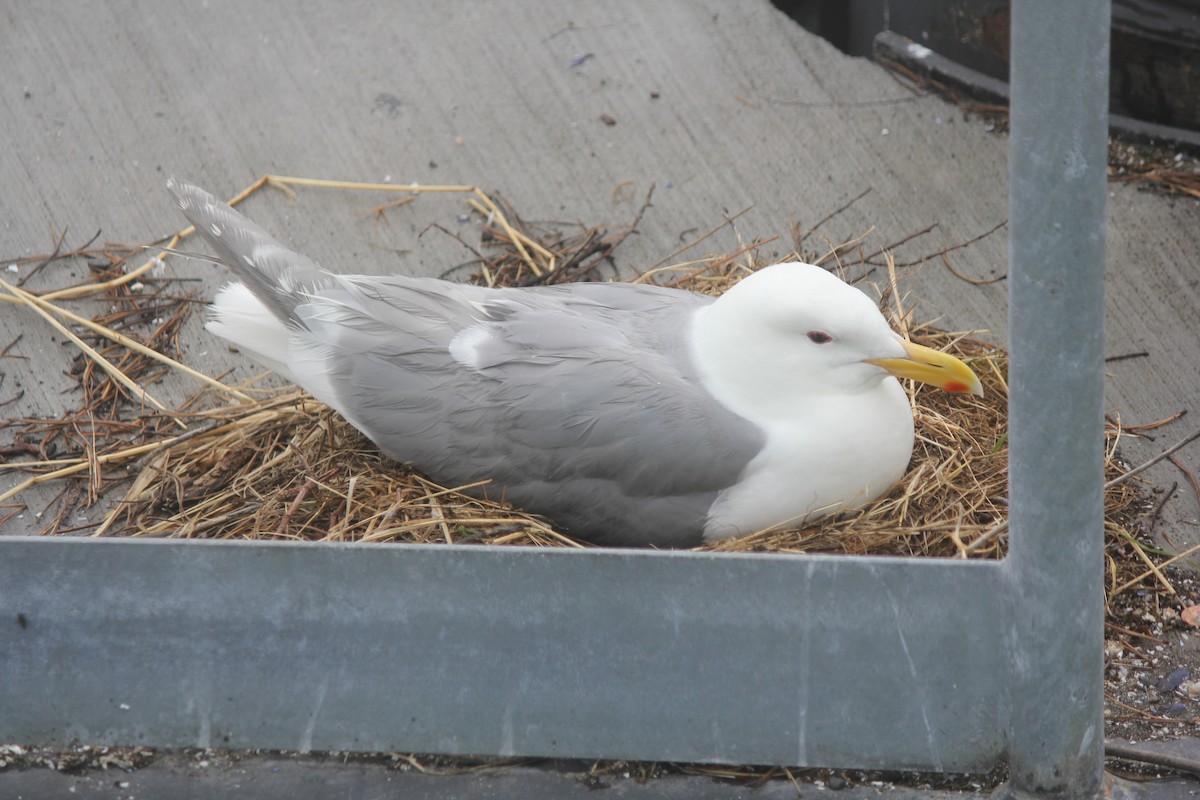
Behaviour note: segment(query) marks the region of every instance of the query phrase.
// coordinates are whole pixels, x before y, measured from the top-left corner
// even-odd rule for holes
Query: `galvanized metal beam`
[[[993,675],[1006,647],[998,631],[1005,588],[1000,564],[896,559],[456,547],[21,538],[1,542],[0,579],[0,741],[59,742],[497,754],[976,771],[991,769],[1006,748],[1007,693]]]
[[[1096,795],[1102,778],[1103,732],[1103,348],[1108,71],[1110,10],[1108,1],[1013,2],[1011,62],[1010,227],[1010,556],[1005,565],[1012,577],[1014,606],[1007,635],[1011,652],[1013,715],[1010,776],[1015,789],[1082,798]]]

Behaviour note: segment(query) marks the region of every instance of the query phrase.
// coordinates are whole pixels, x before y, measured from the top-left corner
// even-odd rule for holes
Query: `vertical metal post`
[[[1012,682],[1011,791],[1081,798],[1096,795],[1103,775],[1103,620],[1102,616],[1103,478],[1103,342],[1107,120],[1110,8],[1108,0],[1014,0],[1012,8],[1010,182],[1010,506],[1011,544],[1007,566],[1014,588],[1010,635]]]

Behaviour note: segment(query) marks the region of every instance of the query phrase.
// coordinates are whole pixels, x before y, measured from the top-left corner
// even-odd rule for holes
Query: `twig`
[[[217,429],[210,427],[190,430],[186,433],[155,442],[129,448],[119,451],[95,456],[94,464],[98,466],[108,463],[132,458],[183,442],[193,437]],[[35,485],[79,473],[92,467],[94,462],[85,458],[76,460],[73,464],[63,467],[52,472],[36,475],[0,494],[0,504]],[[20,463],[11,466],[28,466]]]
[[[103,292],[137,280],[153,269],[163,264],[161,257],[155,257],[148,260],[139,267],[116,278],[98,283],[86,283],[50,292],[39,296],[43,300],[48,301],[75,298]],[[184,237],[195,231],[190,227],[168,238],[166,249],[174,248]]]
[[[1134,432],[1154,429],[1178,420],[1188,413],[1187,408],[1169,416],[1152,422],[1133,425],[1126,425],[1118,421],[1110,421],[1112,425],[1119,428],[1122,432]]]
[[[1167,459],[1181,471],[1191,484],[1194,493],[1198,502],[1200,502],[1200,482],[1195,474],[1174,457],[1172,456]]]
[[[102,368],[143,402],[147,403],[161,411],[167,411],[165,406],[66,327],[56,320],[43,306],[46,302],[0,278],[0,285],[41,316],[70,340]],[[187,428],[183,421],[176,420],[182,427]]]
[[[884,255],[888,271],[889,288],[895,304],[895,320],[902,336],[906,339],[910,338],[910,332],[907,319],[907,314],[904,310],[901,296],[899,291],[895,260],[890,251]]]
[[[901,246],[934,230],[940,223],[934,222],[924,228],[909,234],[894,242],[890,243],[866,256],[862,257],[859,261],[854,263],[869,264],[870,260],[887,252],[892,251]],[[902,267],[920,263],[922,259],[908,262],[899,263],[896,265]]]
[[[1105,621],[1105,627],[1118,633],[1143,639],[1159,644],[1166,644],[1166,641],[1148,634],[1141,633],[1122,627],[1111,622]]]
[[[577,252],[567,260],[575,263],[570,267],[563,267],[561,271],[564,272],[597,252],[603,252],[606,258],[633,233],[637,231],[646,211],[652,206],[652,198],[657,184],[651,183],[644,200],[633,218],[632,222],[610,240],[603,240],[595,247],[584,253],[582,245]],[[592,266],[583,272],[591,272]]]
[[[711,261],[706,265],[668,283],[667,286],[675,286],[683,282],[691,280],[706,272],[711,271],[727,264],[740,256],[778,240],[778,235],[768,239],[757,241],[743,247],[724,257]]]
[[[33,269],[16,281],[16,286],[22,286],[36,275],[46,266],[55,260],[60,257],[63,244],[69,228],[65,228],[58,238],[51,254],[42,259]],[[97,231],[96,235],[80,250],[85,248],[100,235],[100,231]]]
[[[1170,457],[1176,452],[1193,441],[1200,438],[1200,429],[1194,432],[1150,460],[1107,482],[1104,487],[1106,490],[1127,481],[1154,465]]]
[[[828,251],[813,261],[813,265],[824,266],[827,261],[833,260],[840,269],[850,264],[842,264],[839,258],[841,254],[859,247],[869,236],[874,231],[873,227],[855,238],[838,243],[834,243],[826,239]],[[866,278],[865,274],[854,279],[851,283],[856,283]],[[857,262],[852,263],[862,263],[862,258]]]
[[[468,243],[457,233],[449,230],[437,222],[431,223],[417,235],[419,239],[427,230],[435,229],[452,238],[473,254],[478,262],[483,263],[487,261],[484,255],[477,249]],[[471,265],[472,261],[467,261],[452,267],[441,273],[439,277],[444,279],[461,268]]]
[[[1129,533],[1122,530],[1121,535],[1130,545],[1136,554],[1149,569],[1142,577],[1154,575],[1170,595],[1177,596],[1178,592],[1162,571],[1160,565],[1156,565],[1146,552],[1144,547]],[[1115,589],[1109,597],[1114,597],[1122,591],[1125,587]]]
[[[438,523],[446,544],[454,544],[452,535],[449,526],[446,521],[446,517],[438,500],[431,495],[427,495],[427,501],[432,519]]]
[[[148,357],[161,362],[174,369],[207,384],[211,387],[249,403],[253,399],[248,395],[202,373],[112,329],[53,304],[40,297],[30,294],[29,299],[40,308],[66,318],[108,339]]]
[[[517,285],[523,287],[548,284],[552,282],[575,267],[585,259],[598,252],[606,252],[610,247],[602,241],[597,241],[598,234],[597,230],[591,230],[587,235],[582,245],[570,256],[561,260],[553,269],[520,281]]]
[[[727,217],[724,222],[674,251],[648,267],[643,273],[636,278],[634,282],[643,282],[653,275],[662,265],[707,239],[722,229],[730,225],[739,218],[754,208],[753,203],[731,216]]]
[[[941,255],[965,248],[989,236],[1007,225],[1007,220],[999,223],[992,228],[965,241],[947,248],[940,249],[939,251],[925,255],[909,261],[897,265],[903,267],[911,266],[922,263],[935,255]],[[1001,276],[986,282],[995,282],[1003,279],[1007,276]]]
[[[308,494],[315,482],[310,477],[301,485],[294,498],[283,515],[276,529],[276,532],[279,536],[285,534],[293,516]]]
[[[1105,363],[1113,363],[1136,358],[1148,357],[1150,355],[1148,351],[1139,351],[1107,357],[1104,360]]]
[[[1175,481],[1156,506],[1150,518],[1149,533],[1152,534],[1157,525],[1159,519],[1166,504],[1175,494],[1178,488],[1178,481]]]
[[[1112,596],[1117,595],[1129,588],[1139,583],[1146,578],[1168,566],[1197,552],[1200,552],[1200,545],[1196,545],[1158,564],[1153,570],[1149,570],[1139,575],[1133,579],[1119,586],[1112,592]]]
[[[1120,707],[1133,712],[1142,717],[1158,722],[1164,722],[1175,723],[1180,720],[1159,716],[1133,706],[1128,705],[1105,693],[1106,700]],[[1107,752],[1108,744],[1106,741],[1105,749]]]
[[[952,266],[947,254],[944,250],[940,255],[943,263],[950,272],[956,277],[963,281],[976,286],[989,285],[998,282],[1007,278],[1007,274],[1002,275],[995,278],[987,279],[980,279],[972,278],[960,272]]]
[[[0,358],[10,358],[27,359],[27,356],[14,355],[10,355],[10,351],[20,342],[24,334],[20,333],[11,342],[0,349]]]
[[[361,216],[373,216],[374,220],[377,224],[381,221],[386,218],[386,211],[410,204],[415,200],[415,195],[385,202],[377,205],[373,208],[361,214]]]
[[[1200,760],[1174,754],[1164,753],[1126,743],[1106,740],[1104,744],[1104,753],[1106,758],[1116,758],[1167,767],[1190,773],[1200,779]]]
[[[630,233],[635,232],[643,219],[645,213],[652,205],[652,198],[657,184],[651,183],[642,204],[636,213],[632,222],[628,227],[627,232],[622,235],[622,239]]]
[[[839,207],[822,218],[806,232],[802,235],[797,237],[793,237],[797,253],[799,253],[804,242],[824,224],[848,209],[868,194],[873,191],[873,187],[868,187],[857,195]]]

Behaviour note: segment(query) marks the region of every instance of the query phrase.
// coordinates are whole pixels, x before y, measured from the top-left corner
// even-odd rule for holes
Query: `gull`
[[[283,245],[255,224],[196,186],[173,180],[167,183],[181,210],[237,278],[216,294],[207,328],[335,410],[391,457],[450,487],[489,482],[475,491],[543,516],[568,535],[600,545],[682,547],[807,521],[860,507],[888,492],[904,475],[912,454],[915,427],[908,395],[898,379],[914,379],[954,393],[982,394],[980,380],[961,359],[908,341],[893,331],[869,296],[818,266],[793,262],[772,265],[749,275],[715,298],[677,289],[630,283],[592,283],[493,289],[429,278],[335,274]]]

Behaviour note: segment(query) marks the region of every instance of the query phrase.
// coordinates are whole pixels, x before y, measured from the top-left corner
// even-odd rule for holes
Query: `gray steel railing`
[[[1019,0],[1013,4],[1011,57],[1010,208],[1010,555],[1004,564],[1012,584],[1013,609],[1005,637],[1009,641],[1013,721],[1010,757],[1013,783],[1028,788],[1072,787],[1079,796],[1089,796],[1099,785],[1103,752],[1103,372],[1105,232],[1110,3]]]
[[[1089,797],[1099,788],[1102,749],[1101,468],[1102,293],[1108,4],[1019,0],[1014,4],[1011,261],[1012,318],[1011,557],[999,563],[846,557],[185,541],[8,538],[0,546],[0,741],[396,751],[728,762],[981,772],[1009,759],[1013,789]]]

